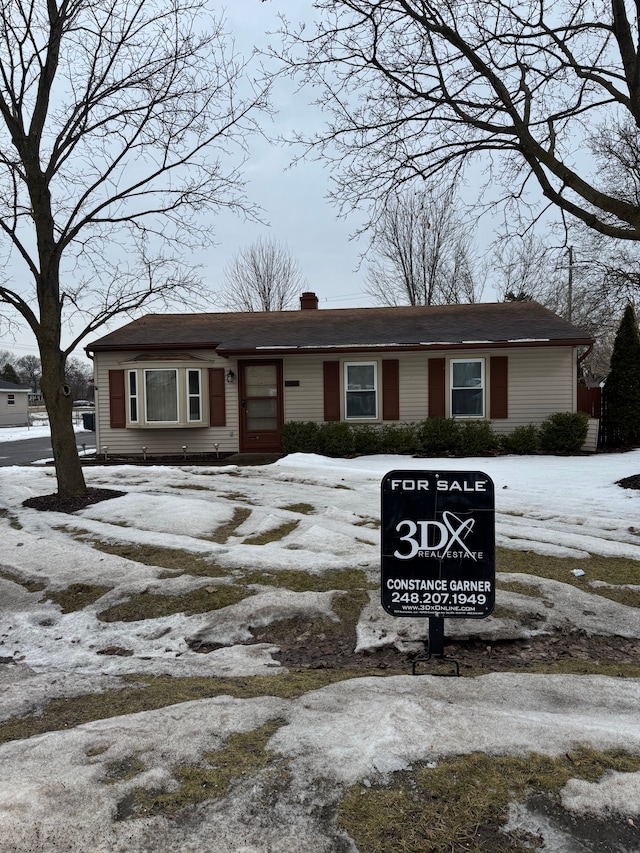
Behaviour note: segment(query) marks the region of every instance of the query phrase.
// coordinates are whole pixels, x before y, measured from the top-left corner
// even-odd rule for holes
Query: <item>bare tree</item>
[[[26,355],[19,358],[17,362],[18,371],[24,383],[29,385],[33,392],[37,392],[39,385],[41,373],[41,367],[40,360],[37,356],[31,355]]]
[[[314,137],[301,139],[312,152],[335,164],[336,200],[345,205],[379,205],[389,192],[417,177],[429,179],[459,171],[469,164],[482,173],[493,202],[501,185],[504,199],[520,205],[543,198],[548,205],[585,223],[589,228],[621,240],[640,241],[640,52],[637,29],[638,3],[631,0],[569,0],[561,6],[551,0],[522,3],[482,0],[460,3],[453,0],[316,0],[317,29],[283,26],[284,47],[279,56],[288,71],[309,85],[328,118],[327,129]]]
[[[587,229],[575,230],[572,235],[575,245],[556,245],[546,242],[533,232],[528,232],[521,237],[504,241],[498,246],[494,256],[494,269],[498,277],[498,293],[502,299],[534,299],[590,333],[597,339],[596,345],[583,364],[583,369],[594,376],[601,377],[606,375],[620,312],[620,304],[617,290],[612,290],[605,282],[606,264],[622,263],[622,258],[614,260],[612,240],[600,239]],[[623,276],[624,270],[620,266],[618,273]]]
[[[482,289],[472,247],[473,228],[457,214],[454,188],[450,187],[436,196],[426,191],[415,193],[408,191],[393,194],[386,202],[380,217],[372,227],[370,247],[375,259],[368,265],[366,290],[379,304],[394,305],[431,305],[479,301]]]
[[[233,260],[225,269],[225,285],[219,293],[220,303],[228,310],[245,311],[280,311],[295,307],[296,298],[305,287],[305,281],[298,265],[291,255],[287,247],[271,239],[260,238],[236,254]]]
[[[87,492],[71,425],[72,393],[65,375],[65,360],[82,339],[114,316],[171,300],[180,289],[198,287],[194,271],[182,263],[191,246],[207,245],[208,233],[195,216],[224,205],[249,214],[240,174],[245,136],[253,127],[257,109],[265,105],[265,95],[245,82],[245,67],[230,50],[221,23],[211,17],[203,0],[9,0],[0,6],[0,229],[10,262],[24,267],[0,284],[0,301],[23,317],[37,338],[42,366],[41,386],[50,420],[59,494],[80,495]],[[71,321],[69,346],[62,347],[63,323]]]

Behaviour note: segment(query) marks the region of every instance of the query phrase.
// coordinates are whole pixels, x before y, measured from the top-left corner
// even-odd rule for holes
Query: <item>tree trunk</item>
[[[59,350],[45,353],[41,347],[42,368],[41,387],[50,422],[52,443],[58,486],[58,495],[63,496],[77,496],[87,494],[87,489],[77,448],[72,419],[73,400],[70,389],[65,380],[65,358]]]

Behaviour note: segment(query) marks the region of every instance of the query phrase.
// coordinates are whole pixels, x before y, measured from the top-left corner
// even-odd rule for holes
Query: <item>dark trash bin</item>
[[[93,412],[82,413],[83,424],[84,430],[95,431],[95,413]]]

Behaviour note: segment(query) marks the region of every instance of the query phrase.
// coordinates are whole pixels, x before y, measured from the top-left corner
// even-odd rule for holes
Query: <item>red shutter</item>
[[[429,358],[428,363],[428,417],[445,417],[446,412],[445,397],[445,372],[446,360],[443,358]]]
[[[492,419],[504,419],[508,418],[508,357],[504,356],[494,356],[490,358],[490,410],[489,417]]]
[[[340,421],[340,361],[324,361],[323,366],[324,394],[324,421]]]
[[[110,428],[126,428],[126,410],[125,387],[125,374],[124,370],[109,370],[109,395],[110,417]]]
[[[383,420],[399,420],[400,416],[399,411],[399,359],[382,360],[382,416]]]
[[[226,421],[225,373],[224,368],[209,368],[209,420],[210,426],[226,426]]]

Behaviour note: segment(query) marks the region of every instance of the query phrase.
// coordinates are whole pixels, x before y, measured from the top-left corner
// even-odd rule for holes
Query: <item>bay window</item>
[[[202,369],[184,368],[151,367],[131,369],[127,371],[126,387],[127,399],[127,425],[143,427],[204,426],[204,410],[202,376]]]

